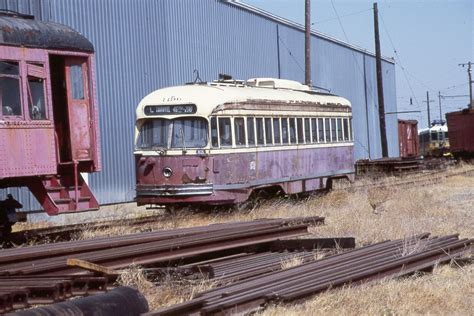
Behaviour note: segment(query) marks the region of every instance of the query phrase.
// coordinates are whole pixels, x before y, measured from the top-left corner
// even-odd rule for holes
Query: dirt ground
[[[118,227],[99,231],[86,228],[77,238],[81,239],[101,235],[114,235],[168,228],[195,226],[221,222],[262,218],[310,216],[318,215],[326,218],[326,225],[310,228],[313,235],[321,237],[354,236],[359,246],[389,239],[397,239],[429,231],[433,235],[443,235],[459,233],[461,237],[474,237],[474,172],[469,172],[418,185],[390,186],[379,188],[363,186],[381,180],[359,179],[352,187],[302,199],[278,198],[266,201],[254,209],[243,211],[220,211],[194,212],[188,208],[171,215],[160,211],[154,211],[163,216],[161,221],[139,227]],[[461,266],[453,265],[436,267],[433,273],[413,276],[402,279],[381,281],[374,284],[331,290],[295,304],[271,306],[262,311],[260,315],[313,315],[317,314],[334,315],[357,315],[364,314],[375,315],[433,314],[442,315],[471,315],[474,308],[474,266],[470,264]],[[146,280],[144,273],[138,266],[123,273],[122,283],[139,287],[146,295],[152,309],[177,303],[189,299],[198,292],[213,286],[212,281],[204,281],[191,284],[186,282],[163,282],[159,287]],[[116,206],[115,212],[136,213],[134,206]],[[474,169],[473,166],[460,166],[447,172],[456,173],[460,171]],[[381,179],[389,184],[400,179]]]

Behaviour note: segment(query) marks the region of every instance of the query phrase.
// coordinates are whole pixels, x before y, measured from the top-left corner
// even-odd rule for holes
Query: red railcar
[[[450,147],[451,152],[454,156],[461,157],[474,157],[474,108],[468,108],[461,111],[454,112],[448,113],[446,115],[449,133]]]
[[[57,23],[38,21],[32,17],[3,11],[0,15],[0,146],[0,188],[19,187],[28,187],[47,213],[52,216],[61,213],[99,209],[99,205],[80,173],[97,172],[101,167],[99,144],[98,118],[95,98],[94,63],[94,49],[90,41],[77,32],[66,26]]]
[[[164,205],[185,204],[234,204],[246,201],[252,192],[263,189],[280,190],[288,194],[312,191],[328,187],[332,178],[354,178],[353,137],[351,126],[351,107],[349,101],[343,98],[310,90],[308,86],[293,81],[268,78],[259,78],[246,81],[223,81],[174,87],[158,90],[145,97],[140,103],[137,109],[136,136],[136,200],[139,205],[152,204]]]
[[[415,120],[398,120],[398,135],[399,143],[400,157],[404,158],[411,157],[415,157],[419,156],[418,130],[417,127],[418,122]]]

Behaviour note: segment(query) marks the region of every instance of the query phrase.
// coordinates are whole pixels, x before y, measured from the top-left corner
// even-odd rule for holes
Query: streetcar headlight
[[[163,168],[162,172],[164,176],[168,178],[171,177],[171,176],[173,172],[171,168],[170,167],[167,167]]]

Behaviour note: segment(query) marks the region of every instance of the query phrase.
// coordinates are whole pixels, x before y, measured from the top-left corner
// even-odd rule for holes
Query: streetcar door
[[[92,148],[92,131],[91,108],[91,103],[89,89],[89,76],[87,58],[73,57],[67,57],[65,60],[65,79],[67,95],[67,102],[70,131],[71,158],[76,161],[87,160],[92,160],[93,151]]]

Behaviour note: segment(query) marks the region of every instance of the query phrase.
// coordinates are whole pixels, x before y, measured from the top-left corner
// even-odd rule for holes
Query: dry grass
[[[312,228],[311,232],[320,237],[354,236],[359,246],[389,239],[396,239],[430,231],[434,236],[458,233],[463,237],[474,237],[474,177],[472,173],[457,175],[440,180],[434,174],[432,183],[406,186],[389,186],[401,180],[392,176],[381,179],[362,179],[343,190],[336,190],[324,195],[317,195],[302,199],[279,198],[266,201],[258,207],[245,211],[195,211],[188,209],[178,211],[172,215],[162,212],[162,220],[138,227],[119,226],[102,230],[84,230],[78,238],[88,238],[100,235],[121,235],[134,232],[195,226],[230,221],[244,221],[262,218],[309,216],[326,216],[326,225]],[[262,315],[303,315],[326,314],[332,315],[377,314],[389,315],[410,314],[447,314],[468,315],[473,309],[473,294],[474,269],[472,265],[463,268],[443,267],[435,269],[434,273],[420,277],[411,277],[401,280],[386,280],[376,284],[330,291],[313,297],[297,305],[274,306],[264,311]],[[193,297],[196,293],[215,285],[207,280],[197,283],[167,278],[157,286],[146,280],[144,271],[135,267],[128,272],[131,276],[122,276],[121,283],[137,286],[146,296],[152,309],[177,303]],[[473,168],[472,166],[460,166],[445,172],[453,174]],[[375,182],[389,185],[377,188],[364,186]],[[128,214],[134,214],[134,207],[119,209]],[[416,248],[404,249],[407,253],[418,250]],[[293,262],[283,262],[284,267],[291,266]]]

